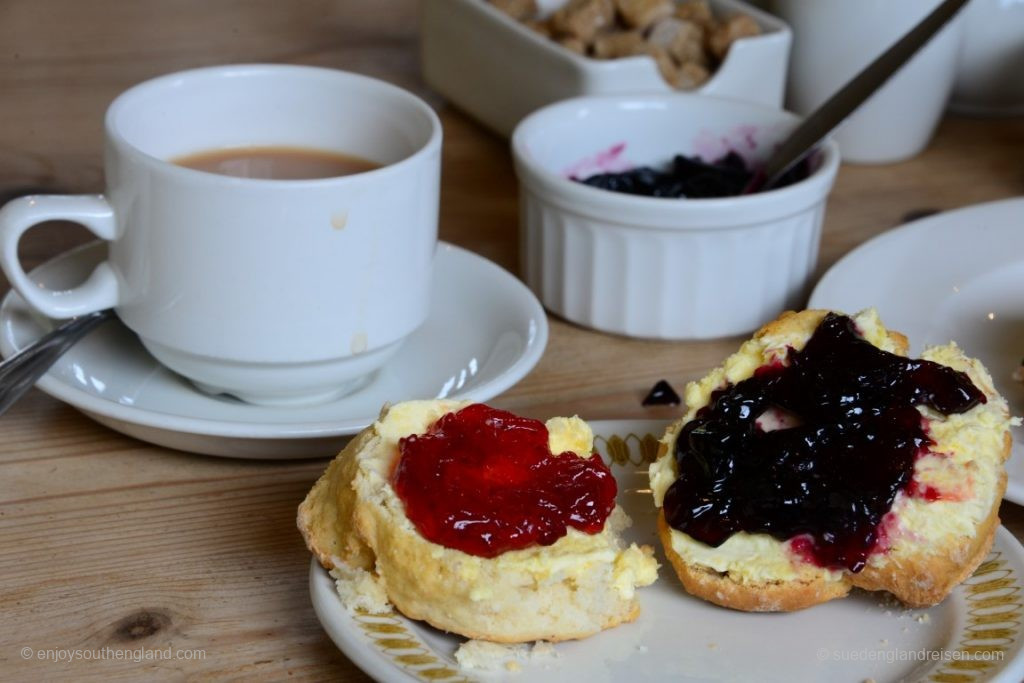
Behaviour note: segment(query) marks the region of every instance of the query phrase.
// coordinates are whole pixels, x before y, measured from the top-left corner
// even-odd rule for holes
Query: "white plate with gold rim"
[[[546,346],[548,331],[546,314],[534,295],[518,279],[495,264],[467,250],[442,242],[437,247],[430,313],[426,322],[406,340],[395,356],[364,387],[351,394],[321,405],[285,407],[257,406],[226,397],[209,396],[158,363],[119,320],[109,321],[72,347],[37,384],[38,388],[111,428],[137,438],[171,448],[213,455],[254,458],[301,458],[334,456],[347,437],[373,422],[384,403],[419,398],[486,400],[510,388],[537,364]],[[17,293],[11,291],[0,306],[0,351],[6,357],[26,346],[53,327],[53,322],[34,313]],[[52,289],[64,289],[82,282],[106,253],[104,243],[92,243],[60,255],[31,272],[32,279]]]
[[[925,347],[956,341],[968,355],[980,358],[992,375],[996,387],[1007,400],[1013,416],[1024,416],[1024,384],[1012,380],[1012,375],[1024,356],[1024,197],[966,207],[921,219],[878,235],[845,255],[822,277],[812,293],[808,306],[852,313],[868,307],[876,307],[885,325],[908,336],[913,356]],[[1024,506],[1024,427],[1013,427],[1013,451],[1006,466],[1009,478],[1006,499]]]
[[[906,681],[1018,683],[1024,676],[1024,548],[1002,527],[990,554],[978,571],[938,606],[925,610],[903,608],[875,594],[855,591],[848,597],[792,614],[753,614],[723,609],[686,595],[659,549],[659,581],[638,591],[643,613],[634,621],[583,640],[554,644],[554,655],[518,659],[519,672],[461,670],[452,653],[465,640],[396,614],[379,616],[348,613],[338,598],[332,578],[313,559],[310,571],[310,591],[315,610],[328,635],[353,662],[377,680],[389,682],[426,681],[583,681],[587,683],[661,681],[737,681],[793,683],[804,681]],[[611,463],[620,488],[619,501],[635,522],[625,533],[626,540],[658,546],[655,529],[655,511],[647,488],[646,463],[654,457],[665,423],[651,420],[592,421],[598,451]]]

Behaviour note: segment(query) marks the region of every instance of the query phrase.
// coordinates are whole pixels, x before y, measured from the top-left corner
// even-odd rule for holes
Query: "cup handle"
[[[18,243],[24,232],[38,223],[50,220],[69,220],[83,225],[101,239],[112,240],[118,235],[113,208],[103,196],[95,195],[66,196],[54,195],[37,195],[17,198],[0,208],[0,265],[14,289],[34,308],[48,317],[62,319],[81,315],[115,306],[119,300],[119,286],[117,276],[107,261],[99,264],[83,285],[67,290],[52,290],[31,281],[22,268],[18,256]]]

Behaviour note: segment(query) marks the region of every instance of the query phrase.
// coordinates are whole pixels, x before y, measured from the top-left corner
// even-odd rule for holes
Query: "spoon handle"
[[[18,400],[53,364],[64,353],[79,340],[100,324],[114,317],[113,309],[106,309],[70,319],[35,341],[14,355],[0,362],[0,416]]]
[[[965,5],[968,0],[945,0],[918,24],[841,88],[794,130],[770,157],[759,175],[761,180],[761,188],[770,189],[779,178],[880,87],[923,46]]]

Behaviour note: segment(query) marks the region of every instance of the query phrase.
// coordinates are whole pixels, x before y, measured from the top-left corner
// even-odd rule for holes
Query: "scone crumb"
[[[545,641],[536,641],[533,646],[530,652],[530,658],[533,659],[556,658],[559,656],[558,652],[552,643]]]
[[[469,669],[494,670],[504,666],[508,669],[508,664],[525,654],[525,645],[508,645],[481,640],[470,639],[459,646],[454,655],[457,662],[462,668]]]
[[[558,652],[552,644],[546,641],[537,641],[531,646],[524,644],[503,644],[481,640],[468,640],[457,648],[454,656],[459,665],[464,669],[492,670],[503,669],[515,673],[522,671],[522,662],[558,658]]]
[[[336,590],[343,604],[348,612],[354,614],[358,609],[375,615],[390,612],[391,608],[384,588],[378,579],[371,573],[363,569],[351,567],[338,559],[334,561],[335,566],[329,573],[335,580]]]
[[[915,620],[919,623],[925,624],[930,623],[930,614],[924,613],[917,616]]]
[[[895,597],[888,593],[885,593],[879,596],[880,600],[879,601],[878,606],[890,610],[893,608],[899,608],[903,605]],[[892,612],[887,611],[887,615]]]

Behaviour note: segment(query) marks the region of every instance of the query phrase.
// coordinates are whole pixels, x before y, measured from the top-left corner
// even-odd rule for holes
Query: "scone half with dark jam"
[[[545,423],[479,404],[446,400],[404,402],[385,408],[377,421],[352,440],[314,486],[298,510],[298,525],[310,550],[337,580],[343,603],[351,609],[382,612],[392,605],[406,616],[470,638],[499,642],[554,641],[581,638],[636,618],[640,612],[634,591],[655,581],[658,567],[650,547],[623,543],[619,532],[631,522],[615,501],[617,489],[613,475],[593,449],[593,435],[588,425],[577,417],[553,418]]]
[[[668,428],[649,473],[665,552],[688,593],[724,606],[747,611],[792,611],[846,595],[852,587],[888,592],[910,607],[936,605],[976,569],[992,545],[1006,480],[1003,463],[1009,455],[1011,418],[986,369],[952,343],[925,350],[921,359],[907,359],[907,338],[886,329],[873,309],[852,317],[824,310],[789,312],[763,327],[720,367],[685,389],[686,414]]]

